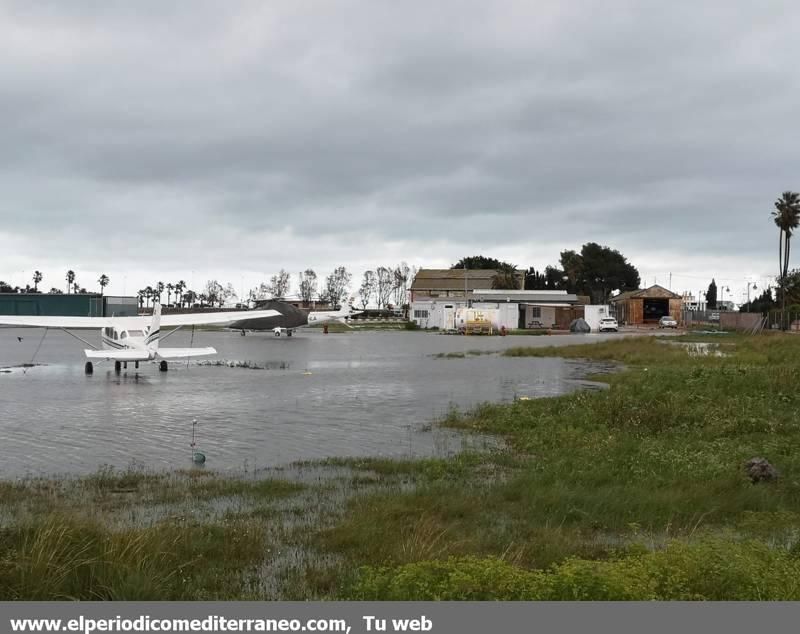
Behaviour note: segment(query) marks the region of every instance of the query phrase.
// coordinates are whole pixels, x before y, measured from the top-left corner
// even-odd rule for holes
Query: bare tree
[[[375,291],[376,281],[376,276],[375,272],[371,270],[364,271],[362,282],[359,290],[359,294],[362,306],[365,310],[370,300]]]
[[[282,268],[278,274],[272,276],[268,285],[266,285],[267,292],[275,299],[282,299],[286,297],[289,291],[291,283],[290,278],[290,274],[283,269]]]
[[[394,274],[393,269],[381,266],[376,269],[376,296],[377,304],[379,309],[384,308],[388,306],[394,287]]]
[[[224,303],[224,289],[220,283],[216,280],[208,280],[205,286],[203,295],[205,300],[212,306],[217,303]],[[203,300],[201,298],[201,306]]]
[[[220,308],[225,302],[233,300],[238,299],[238,296],[233,285],[229,282],[226,286],[222,294],[222,300],[220,303]]]
[[[270,288],[267,284],[262,282],[258,287],[254,288],[251,292],[255,300],[259,301],[268,299],[271,294]]]
[[[326,301],[332,306],[341,306],[347,292],[352,276],[343,265],[335,269],[330,275],[326,277],[324,289],[320,294],[320,299]]]
[[[394,302],[396,306],[404,306],[407,302],[407,293],[410,269],[406,262],[402,262],[393,270],[394,282]]]
[[[304,306],[308,306],[316,295],[317,291],[317,275],[314,270],[310,268],[299,274],[299,293]]]

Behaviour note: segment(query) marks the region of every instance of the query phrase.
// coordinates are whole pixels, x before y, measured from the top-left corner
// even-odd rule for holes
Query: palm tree
[[[109,284],[110,280],[110,279],[107,275],[103,274],[101,274],[100,279],[99,277],[98,282],[101,288],[101,295],[103,294],[104,290],[105,287]]]
[[[152,287],[148,285],[145,289],[146,307],[149,307],[149,300],[154,297],[154,291]]]
[[[186,283],[182,280],[181,280],[175,284],[176,300],[180,309],[183,305],[183,292],[186,287]]]
[[[160,303],[163,292],[165,288],[165,286],[163,282],[159,281],[156,286],[155,289],[154,296],[158,299],[159,303]]]
[[[492,288],[494,289],[515,290],[519,288],[519,283],[517,277],[517,272],[515,267],[509,266],[504,266],[498,270],[492,279]]]
[[[784,319],[785,315],[786,295],[785,283],[788,275],[790,252],[790,242],[793,230],[800,226],[800,195],[796,192],[786,191],[774,202],[775,210],[771,213],[775,224],[779,229],[779,279],[782,289],[782,327],[785,328]]]
[[[73,284],[75,279],[75,275],[74,271],[70,270],[68,270],[66,274],[67,288],[67,293],[70,293],[70,288],[71,288]]]
[[[144,289],[140,289],[137,294],[137,295],[139,299],[139,305],[140,309],[143,308],[144,304],[145,291]]]
[[[40,271],[36,270],[33,275],[34,287],[34,292],[38,292],[38,283],[42,282],[43,277],[42,273]]]
[[[166,286],[168,296],[167,301],[167,305],[169,305],[172,292],[175,288],[175,285],[169,282]]]

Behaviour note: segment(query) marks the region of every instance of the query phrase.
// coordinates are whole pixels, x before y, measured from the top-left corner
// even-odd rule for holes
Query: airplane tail
[[[347,319],[352,316],[360,314],[365,311],[360,311],[354,308],[355,296],[353,296],[342,302],[339,311],[342,317],[338,320],[342,323],[349,326],[347,323]]]
[[[161,306],[157,300],[154,306],[151,324],[146,337],[145,342],[146,345],[150,350],[157,351],[159,346],[160,332]]]

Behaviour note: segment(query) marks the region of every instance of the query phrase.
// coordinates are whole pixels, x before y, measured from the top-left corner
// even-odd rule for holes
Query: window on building
[[[429,315],[429,314],[428,310],[414,310],[414,318],[417,319],[427,319]]]
[[[541,318],[541,307],[537,306],[532,306],[531,309],[531,318]]]

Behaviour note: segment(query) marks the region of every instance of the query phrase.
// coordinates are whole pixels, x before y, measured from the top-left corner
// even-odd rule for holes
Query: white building
[[[565,291],[547,290],[503,290],[490,288],[496,272],[492,270],[470,270],[456,269],[439,270],[435,269],[422,269],[415,278],[411,286],[410,319],[423,328],[437,328],[441,330],[457,330],[459,315],[465,315],[464,309],[483,310],[496,329],[552,328],[562,322],[571,320],[571,314],[559,313],[560,309],[568,311],[576,306],[578,297]]]
[[[600,328],[600,323],[602,319],[611,316],[610,306],[605,305],[586,305],[584,308],[584,319],[593,332],[599,332]]]

